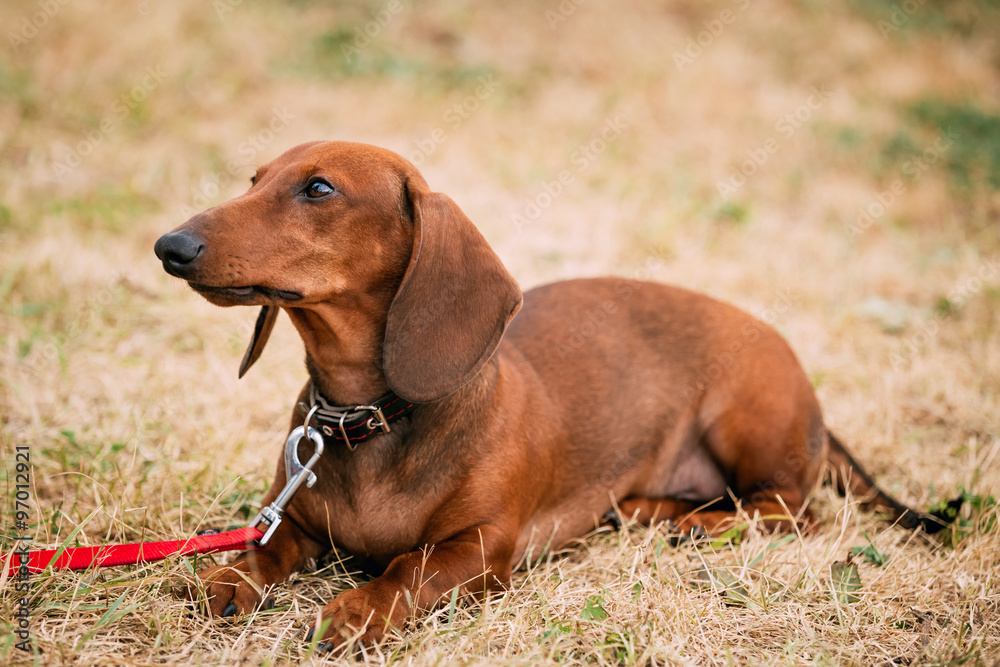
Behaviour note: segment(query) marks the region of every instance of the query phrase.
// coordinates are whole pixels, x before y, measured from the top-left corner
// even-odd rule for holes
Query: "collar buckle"
[[[301,413],[309,413],[306,424],[315,423],[316,428],[329,438],[342,439],[351,451],[355,450],[358,444],[373,435],[380,433],[389,434],[392,430],[389,422],[410,413],[415,406],[411,403],[405,402],[393,393],[389,392],[371,404],[344,406],[338,406],[331,403],[321,395],[315,384],[310,383],[307,400],[298,404]]]
[[[368,405],[366,406],[357,406],[361,409],[370,411],[374,414],[366,421],[366,425],[372,432],[376,428],[381,428],[384,433],[390,433],[391,431],[388,421],[385,417],[381,407],[374,405]]]

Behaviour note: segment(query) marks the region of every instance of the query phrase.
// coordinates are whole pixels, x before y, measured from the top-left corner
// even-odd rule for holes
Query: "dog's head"
[[[262,305],[254,335],[240,369],[240,376],[259,358],[280,308],[308,308],[325,303],[357,304],[362,312],[366,304],[387,302],[387,312],[359,315],[385,319],[381,366],[389,386],[402,397],[415,402],[433,401],[451,393],[475,376],[492,355],[521,301],[520,289],[476,228],[448,196],[431,192],[414,165],[394,153],[372,146],[343,142],[317,142],[299,145],[258,170],[247,193],[199,214],[157,241],[154,250],[168,273],[181,278],[212,303],[223,306]]]

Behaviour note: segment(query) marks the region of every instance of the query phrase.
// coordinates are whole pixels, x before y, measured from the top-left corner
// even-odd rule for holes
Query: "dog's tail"
[[[851,455],[840,441],[828,430],[829,450],[827,460],[829,464],[831,481],[835,484],[840,494],[845,495],[849,491],[857,498],[865,509],[890,515],[897,524],[908,529],[915,529],[921,526],[928,535],[941,531],[954,521],[962,504],[962,497],[951,500],[943,507],[930,513],[922,513],[901,503],[880,489],[862,467]]]

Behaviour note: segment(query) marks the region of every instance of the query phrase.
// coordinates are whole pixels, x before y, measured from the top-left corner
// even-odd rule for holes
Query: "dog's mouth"
[[[224,287],[218,287],[189,282],[190,287],[203,295],[228,298],[238,302],[256,302],[262,297],[269,300],[278,301],[298,301],[304,297],[301,293],[264,287],[259,285]]]

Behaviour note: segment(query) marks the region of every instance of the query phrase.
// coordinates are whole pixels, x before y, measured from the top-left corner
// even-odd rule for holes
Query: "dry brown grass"
[[[451,194],[482,229],[524,287],[572,276],[614,273],[679,283],[773,316],[813,377],[829,421],[891,492],[920,507],[958,492],[1000,496],[1000,286],[1000,194],[988,184],[990,144],[958,110],[976,109],[987,125],[1000,111],[996,9],[988,2],[926,3],[884,40],[878,22],[891,16],[893,3],[732,2],[582,3],[554,30],[546,17],[559,3],[407,3],[349,67],[340,50],[383,4],[241,3],[221,18],[210,3],[192,0],[104,3],[70,0],[25,44],[0,54],[0,436],[4,454],[3,549],[11,545],[14,445],[31,446],[34,546],[56,545],[96,509],[78,536],[80,544],[188,536],[200,526],[244,523],[270,481],[295,391],[305,379],[300,342],[284,320],[258,367],[238,384],[235,372],[254,314],[214,308],[163,273],[151,250],[154,239],[198,208],[241,192],[254,167],[299,142],[319,138],[366,140],[412,156],[437,127],[446,135],[420,165],[431,186]],[[1000,657],[1000,547],[996,506],[964,516],[978,523],[947,545],[889,527],[822,489],[813,503],[823,527],[816,534],[781,544],[754,531],[735,548],[669,548],[657,531],[601,532],[516,574],[512,591],[483,603],[464,602],[416,622],[367,658],[373,663],[820,664],[991,664]],[[276,591],[278,609],[238,623],[189,618],[169,594],[169,583],[196,564],[176,560],[150,567],[37,577],[31,602],[35,658],[10,647],[15,596],[4,581],[0,662],[20,664],[278,664],[307,656],[299,631],[338,590],[356,583],[348,564],[301,575]],[[964,138],[914,180],[905,174],[906,144],[927,149],[936,137],[913,105],[946,103]],[[113,103],[141,83],[147,67],[162,68],[162,81],[74,168],[57,174],[55,163],[114,111]],[[829,567],[867,539],[891,557],[884,567],[861,563],[861,601],[844,604],[833,595]],[[727,203],[716,187],[772,136],[778,148]],[[735,19],[681,72],[673,56],[727,8]],[[905,191],[856,239],[844,227],[898,178]],[[512,221],[564,169],[574,180],[530,225]],[[572,156],[616,116],[628,127],[584,167]],[[830,96],[787,138],[774,124],[806,102],[814,85]],[[240,144],[266,127],[277,106],[295,118],[259,149],[240,154]],[[502,84],[457,125],[447,111],[475,93],[480,75]],[[39,5],[18,0],[0,6],[0,24],[16,33]],[[232,159],[244,162],[218,192],[210,184]],[[607,619],[581,618],[591,596],[599,596]],[[739,582],[734,592],[714,590],[711,581]],[[955,170],[972,164],[973,179],[964,185]]]

